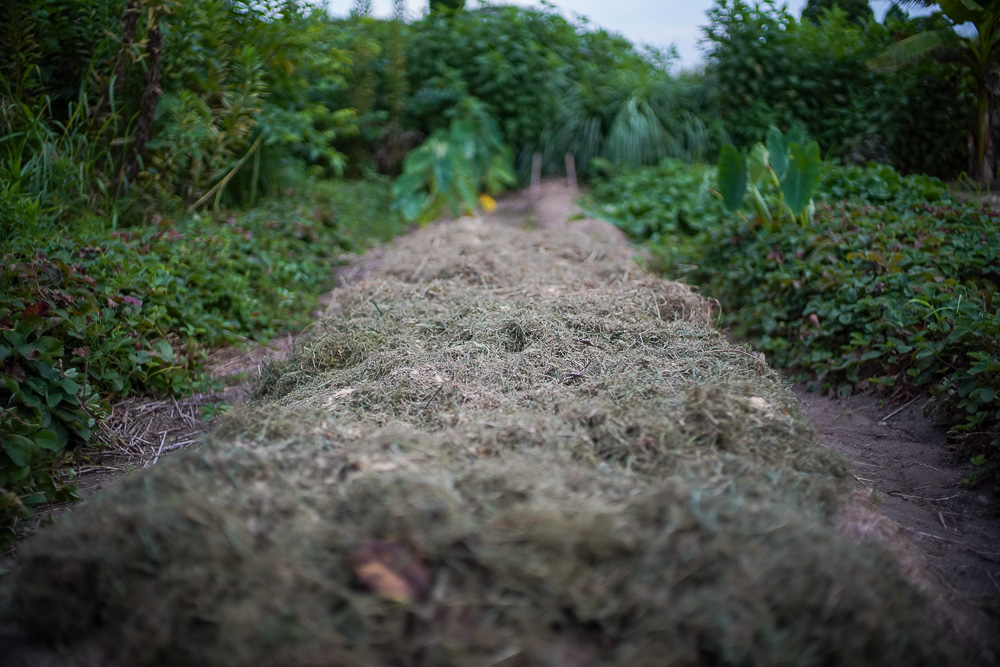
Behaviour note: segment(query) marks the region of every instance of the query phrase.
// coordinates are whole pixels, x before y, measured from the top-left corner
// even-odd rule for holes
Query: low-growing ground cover
[[[881,388],[904,394],[922,387],[937,396],[941,413],[970,447],[973,463],[980,467],[973,478],[996,466],[995,452],[1000,445],[1000,317],[997,297],[1000,281],[1000,213],[954,200],[941,182],[924,177],[902,177],[888,167],[826,167],[813,221],[807,228],[788,223],[770,232],[757,219],[720,215],[721,206],[698,194],[695,184],[711,177],[711,167],[684,168],[673,162],[656,169],[624,172],[592,191],[602,213],[639,238],[650,239],[662,270],[677,276],[679,272],[723,305],[722,322],[739,338],[764,351],[775,365],[800,372],[843,394],[856,389]],[[623,205],[616,193],[631,193]]]
[[[400,231],[399,219],[391,211],[390,183],[380,181],[324,184],[309,192],[242,213],[160,218],[141,226],[108,230],[102,223],[40,236],[13,238],[4,252],[0,280],[0,361],[2,368],[0,431],[0,546],[15,538],[18,520],[29,514],[32,504],[73,498],[73,460],[83,447],[99,444],[101,419],[109,402],[140,394],[178,396],[208,387],[201,363],[210,349],[248,339],[264,340],[308,324],[320,296],[335,283],[331,267],[340,253],[361,249],[370,240],[386,240]]]

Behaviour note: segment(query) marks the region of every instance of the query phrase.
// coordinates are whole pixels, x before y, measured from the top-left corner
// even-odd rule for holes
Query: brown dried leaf
[[[409,554],[405,548],[396,543],[376,541],[368,543],[355,554],[352,560],[355,573],[361,581],[375,594],[385,599],[403,603],[410,603],[423,597],[430,588],[431,578],[428,570],[421,560]]]

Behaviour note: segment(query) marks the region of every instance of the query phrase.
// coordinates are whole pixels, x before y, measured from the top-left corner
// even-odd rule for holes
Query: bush
[[[799,125],[832,156],[859,163],[873,160],[888,163],[905,172],[923,172],[951,178],[967,167],[966,134],[974,107],[956,64],[924,62],[918,68],[885,72],[870,71],[866,61],[884,52],[896,37],[947,25],[939,16],[912,20],[891,19],[886,27],[873,22],[852,23],[841,10],[823,12],[815,24],[807,20],[799,24],[785,8],[770,0],[750,3],[739,0],[719,0],[710,12],[706,36],[712,45],[706,74],[717,92],[718,109],[737,146],[748,146],[763,136],[770,124],[785,130]]]

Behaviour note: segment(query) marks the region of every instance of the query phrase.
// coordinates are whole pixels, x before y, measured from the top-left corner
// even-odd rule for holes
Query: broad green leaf
[[[16,467],[23,468],[29,466],[32,451],[35,447],[34,443],[26,437],[12,434],[7,434],[3,436],[2,447]]]
[[[751,184],[757,185],[768,169],[768,150],[762,143],[758,142],[751,150],[748,157],[748,162],[749,180]]]
[[[779,181],[784,179],[788,166],[787,147],[784,136],[778,128],[772,125],[768,129],[766,137],[766,146],[768,153],[769,164]]]
[[[746,158],[731,144],[726,144],[721,148],[718,163],[718,178],[719,186],[725,208],[730,212],[734,212],[741,207],[747,184]]]
[[[944,43],[947,36],[943,30],[936,30],[916,34],[892,45],[883,53],[867,62],[869,69],[880,70],[894,69],[913,62]]]
[[[47,357],[60,357],[64,354],[63,346],[57,339],[47,336],[41,336],[34,343],[39,350],[41,354]]]
[[[945,15],[957,24],[969,22],[975,22],[981,19],[986,11],[986,8],[972,0],[942,0],[937,3]]]
[[[8,346],[4,345],[0,345],[0,361],[7,359],[12,353],[12,348]]]
[[[37,432],[32,436],[35,443],[39,448],[55,451],[60,450],[59,439],[56,433],[50,430],[42,430]]]
[[[806,136],[801,127],[796,125],[791,127],[784,137],[784,141],[786,154],[790,154],[790,149],[793,144],[797,144],[801,146],[806,144]]]
[[[781,184],[781,190],[788,205],[794,216],[798,216],[805,209],[820,186],[820,178],[821,158],[818,144],[814,141],[803,148],[796,144],[790,146],[788,174]]]

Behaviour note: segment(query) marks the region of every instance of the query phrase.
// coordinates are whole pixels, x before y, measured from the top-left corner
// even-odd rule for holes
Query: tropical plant
[[[580,175],[588,176],[592,159],[600,158],[615,166],[656,164],[668,156],[693,161],[702,159],[725,132],[713,125],[709,111],[693,102],[692,86],[669,75],[671,55],[637,50],[625,39],[600,31],[581,35],[582,51],[591,55],[576,59],[572,65],[563,101],[543,136],[542,146],[543,166],[555,170],[561,168],[563,154],[574,154]]]
[[[496,121],[491,118],[482,103],[474,98],[468,98],[459,109],[448,128],[435,131],[423,144],[406,157],[403,174],[395,182],[396,206],[406,220],[427,223],[439,216],[447,207],[455,215],[473,212],[482,193],[493,195],[516,182],[513,170],[511,149],[504,144]]]
[[[976,83],[977,127],[975,146],[975,166],[981,184],[988,187],[996,180],[997,158],[992,120],[995,107],[994,95],[991,91],[991,80],[1000,64],[1000,0],[942,0],[935,2],[924,0],[904,0],[904,4],[928,6],[938,5],[946,17],[955,25],[971,23],[975,30],[975,35],[963,36],[951,27],[944,27],[910,36],[894,44],[879,56],[870,60],[869,65],[876,69],[894,68],[910,63],[934,50],[940,50],[942,58],[959,57]]]
[[[809,21],[797,22],[784,6],[772,1],[719,0],[709,12],[710,23],[705,34],[711,48],[706,74],[710,87],[717,91],[716,104],[735,145],[749,145],[763,136],[771,124],[783,130],[799,125],[821,144],[829,156],[860,164],[874,160],[888,163],[907,171],[921,171],[952,178],[965,168],[965,132],[968,98],[962,93],[962,78],[952,64],[928,62],[912,70],[888,73],[871,70],[864,64],[890,46],[894,34],[900,31],[912,33],[937,26],[933,19],[921,18],[885,26],[870,22],[857,26],[838,6],[819,14],[817,25]]]
[[[800,130],[794,128],[785,134],[772,125],[768,130],[766,144],[758,142],[750,150],[748,155],[741,154],[732,144],[725,144],[720,151],[718,166],[718,181],[720,194],[727,212],[737,212],[742,208],[746,191],[750,192],[757,214],[764,222],[765,230],[775,231],[786,214],[792,220],[798,219],[804,227],[812,218],[813,199],[821,184],[821,162],[819,144],[814,141],[807,142]],[[778,188],[777,216],[772,215],[760,188],[764,178]]]

